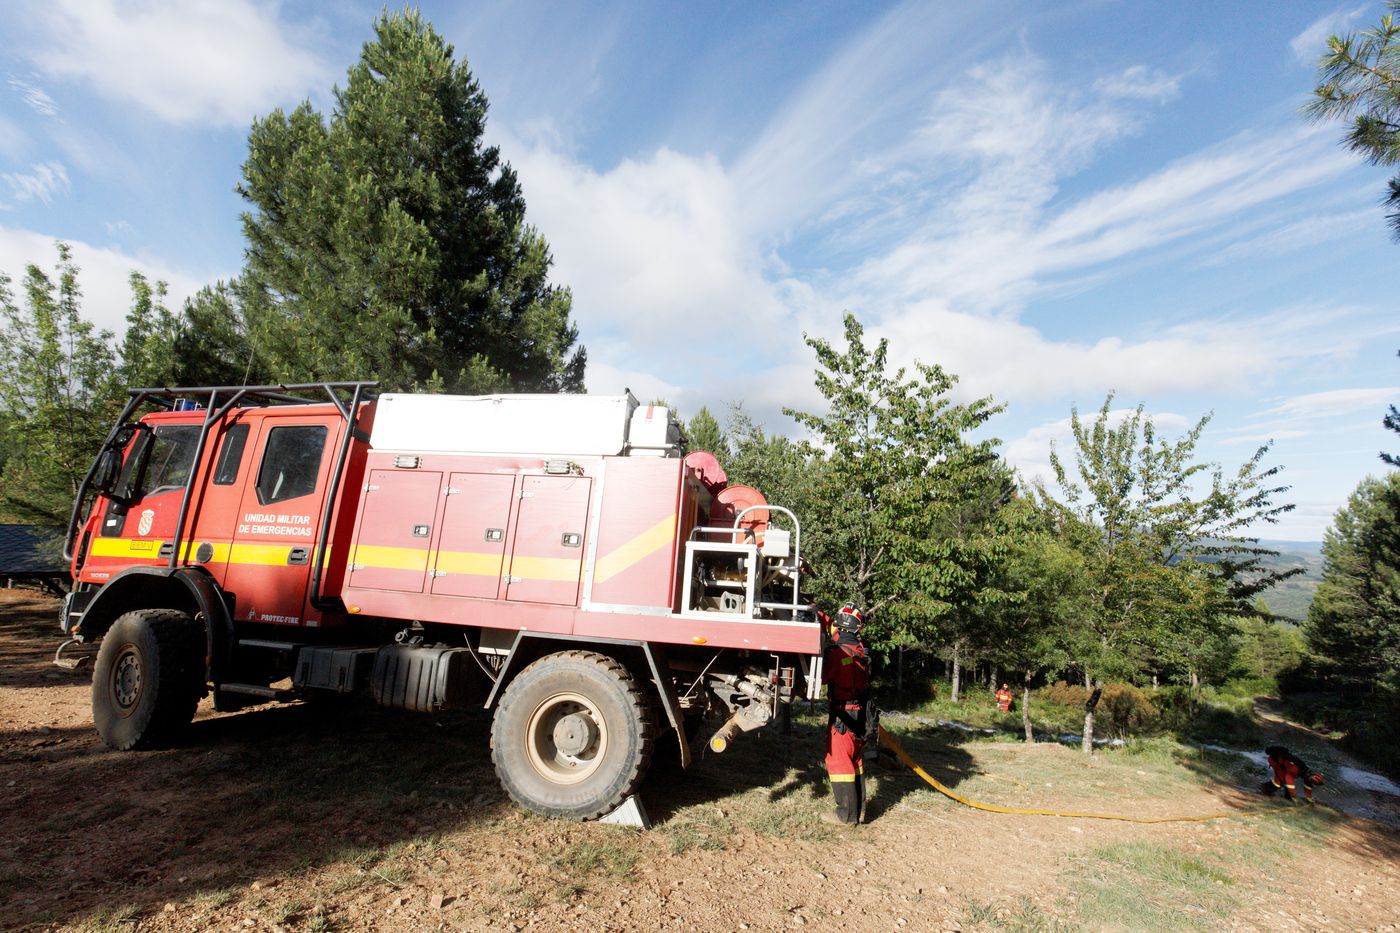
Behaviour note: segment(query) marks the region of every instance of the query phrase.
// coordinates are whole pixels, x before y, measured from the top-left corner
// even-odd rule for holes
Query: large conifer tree
[[[242,218],[247,243],[245,271],[232,286],[257,357],[254,368],[277,380],[375,377],[387,388],[423,387],[472,392],[497,390],[574,391],[581,389],[585,357],[570,319],[571,293],[548,282],[551,254],[542,236],[525,222],[525,204],[516,174],[483,139],[488,102],[467,65],[416,11],[381,15],[327,120],[307,102],[288,113],[278,110],[253,124],[239,192],[251,206]]]

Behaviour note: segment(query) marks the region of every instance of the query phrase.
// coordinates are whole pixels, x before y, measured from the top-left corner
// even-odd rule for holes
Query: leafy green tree
[[[819,522],[814,501],[814,491],[825,468],[825,461],[820,451],[794,442],[784,435],[765,432],[746,412],[740,402],[730,405],[725,436],[729,454],[723,462],[730,484],[750,485],[760,490],[770,503],[784,506],[794,511],[802,524],[804,554],[810,554],[811,541]]]
[[[936,366],[917,363],[912,377],[903,368],[889,372],[887,340],[868,348],[861,323],[848,312],[844,322],[846,347],[838,351],[822,338],[805,338],[817,356],[816,386],[828,404],[824,414],[784,410],[811,433],[817,444],[807,444],[809,455],[826,461],[815,484],[807,513],[816,519],[812,532],[804,535],[804,548],[814,557],[820,593],[832,604],[854,599],[871,614],[867,631],[874,646],[883,649],[930,644],[938,637],[940,619],[958,607],[967,607],[982,597],[988,559],[982,540],[970,529],[959,539],[945,539],[936,533],[964,494],[956,483],[995,462],[994,440],[972,441],[966,437],[1001,409],[987,397],[963,405],[948,398],[956,378]]]
[[[5,460],[0,481],[0,513],[12,520],[39,523],[61,523],[67,519],[77,488],[115,414],[111,403],[115,362],[110,333],[98,330],[81,316],[78,274],[69,246],[56,243],[58,258],[52,275],[33,263],[27,266],[20,303],[16,301],[9,276],[0,274],[0,386],[0,409],[3,413]]]
[[[685,432],[688,442],[688,449],[708,451],[716,456],[723,464],[728,454],[728,442],[725,434],[719,423],[707,407],[702,406],[685,426]]]
[[[999,566],[1000,589],[1008,596],[990,606],[986,648],[989,658],[1002,669],[1021,672],[1022,688],[1021,712],[1025,741],[1034,742],[1030,710],[1030,687],[1037,677],[1058,672],[1069,662],[1065,633],[1072,630],[1083,603],[1088,599],[1081,553],[1068,545],[1056,529],[1057,516],[1024,497],[1011,502],[1000,514],[1006,540],[1004,557]]]
[[[278,110],[253,124],[239,192],[251,207],[242,217],[247,246],[244,271],[227,291],[237,301],[257,356],[256,365],[275,380],[378,378],[385,387],[465,391],[581,391],[586,358],[570,318],[571,293],[547,281],[552,258],[543,236],[525,222],[526,205],[515,173],[484,140],[488,101],[465,63],[455,61],[452,47],[415,11],[381,14],[343,89],[336,89],[334,109],[327,120],[307,102],[288,113]],[[206,310],[229,296],[213,294]]]
[[[1071,424],[1075,445],[1074,475],[1055,449],[1050,456],[1063,500],[1042,499],[1076,521],[1063,523],[1070,542],[1084,554],[1085,571],[1093,596],[1070,639],[1076,662],[1096,679],[1129,678],[1148,665],[1180,663],[1194,680],[1195,649],[1226,628],[1229,616],[1250,613],[1255,595],[1300,570],[1267,568],[1260,562],[1275,553],[1259,546],[1247,532],[1261,523],[1273,523],[1293,506],[1274,502],[1288,487],[1273,485],[1281,468],[1262,466],[1269,445],[1261,447],[1232,474],[1196,458],[1196,445],[1211,416],[1205,416],[1174,442],[1160,439],[1142,404],[1125,417],[1115,417],[1110,393],[1090,425],[1073,409]],[[1085,718],[1084,751],[1092,752],[1093,710]]]
[[[1365,478],[1337,514],[1323,541],[1324,573],[1312,603],[1305,631],[1310,648],[1322,659],[1329,677],[1348,694],[1369,694],[1379,687],[1400,690],[1400,473],[1393,472],[1382,478]]]
[[[1343,37],[1334,35],[1328,38],[1328,49],[1319,62],[1319,81],[1312,100],[1304,107],[1304,113],[1314,120],[1341,120],[1350,124],[1345,140],[1349,148],[1364,155],[1374,165],[1390,166],[1400,162],[1400,24],[1393,15],[1400,10],[1400,0],[1387,0],[1385,13],[1377,26]],[[1400,238],[1400,174],[1388,181],[1387,218],[1395,237]]]
[[[120,351],[119,381],[125,387],[174,386],[178,381],[179,365],[175,345],[181,323],[166,305],[167,286],[162,280],[152,284],[141,272],[133,271],[129,277],[133,297],[132,306],[126,318],[127,325]]]

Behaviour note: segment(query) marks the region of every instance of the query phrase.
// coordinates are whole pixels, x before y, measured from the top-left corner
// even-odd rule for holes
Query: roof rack
[[[346,410],[339,393],[346,392],[357,395],[362,402],[374,396],[375,381],[351,381],[245,386],[153,387],[130,389],[127,416],[142,403],[149,403],[168,409],[176,408],[176,400],[207,397],[209,409],[220,405],[225,410],[239,404],[306,404],[319,401],[321,396],[336,404],[345,414]]]

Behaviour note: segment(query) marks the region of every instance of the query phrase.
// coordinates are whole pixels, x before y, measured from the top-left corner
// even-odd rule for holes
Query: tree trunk
[[[1029,693],[1032,676],[1031,670],[1026,670],[1024,674],[1022,708],[1022,719],[1026,743],[1034,743],[1034,737],[1029,712]]]
[[[905,653],[904,646],[900,645],[897,650],[897,665],[896,692],[902,701],[904,692],[903,681]]]
[[[956,703],[960,702],[961,658],[960,654],[961,642],[954,642],[952,656],[952,669],[950,698],[952,702]]]
[[[1159,686],[1159,680],[1158,675],[1154,673],[1152,677],[1152,688],[1154,693],[1158,692]]]
[[[1082,749],[1084,753],[1092,755],[1093,751],[1094,724],[1095,710],[1101,695],[1101,683],[1094,682],[1092,691],[1086,704]]]
[[[998,678],[998,668],[993,664],[990,668],[990,674],[988,683],[989,689],[994,691],[999,687]]]

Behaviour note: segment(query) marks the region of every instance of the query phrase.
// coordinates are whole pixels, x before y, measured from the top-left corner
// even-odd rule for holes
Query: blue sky
[[[531,215],[556,254],[555,280],[572,288],[593,391],[667,397],[686,413],[739,400],[774,429],[789,430],[779,408],[817,406],[803,333],[837,337],[844,308],[857,312],[871,334],[890,338],[896,360],[936,362],[960,376],[963,396],[992,395],[1009,407],[991,426],[1025,476],[1045,475],[1050,442],[1065,444],[1070,405],[1092,413],[1111,389],[1125,409],[1141,401],[1169,433],[1214,410],[1202,452],[1232,469],[1270,438],[1298,509],[1263,537],[1315,541],[1361,477],[1384,470],[1376,451],[1400,446],[1379,424],[1386,405],[1400,399],[1400,323],[1392,288],[1400,246],[1389,241],[1380,205],[1386,173],[1340,148],[1340,127],[1300,120],[1326,34],[1371,25],[1382,4],[873,3],[425,4],[424,12],[471,65],[492,103],[488,134],[520,173]],[[308,97],[324,110],[368,33],[379,4],[55,0],[19,4],[0,23],[0,268],[17,276],[27,261],[51,262],[55,237],[75,245],[91,317],[119,330],[132,267],[166,279],[176,300],[241,266],[237,181],[251,119]]]

